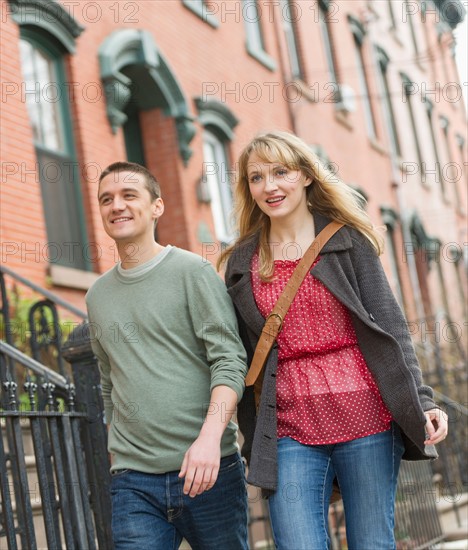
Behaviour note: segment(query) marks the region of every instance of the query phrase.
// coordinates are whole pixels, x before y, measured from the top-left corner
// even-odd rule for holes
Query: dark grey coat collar
[[[249,239],[236,246],[229,260],[228,275],[229,277],[237,275],[241,275],[250,272],[250,267],[252,258],[258,246],[259,234],[257,233]],[[346,250],[352,247],[352,241],[348,231],[339,230],[325,245],[322,250],[321,254]],[[313,214],[316,236],[331,220],[319,213],[315,212]]]

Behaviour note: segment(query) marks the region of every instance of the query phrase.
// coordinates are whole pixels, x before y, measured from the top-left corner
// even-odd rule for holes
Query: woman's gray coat
[[[321,259],[311,271],[350,312],[360,348],[379,389],[384,402],[402,431],[405,444],[404,459],[413,460],[436,458],[437,454],[434,446],[424,446],[426,420],[423,412],[435,407],[432,389],[423,384],[419,366],[403,314],[393,295],[379,259],[373,248],[365,237],[354,229],[343,227],[330,239],[321,252]],[[245,441],[242,451],[249,463],[248,482],[269,491],[276,491],[277,481],[276,368],[278,356],[275,344],[266,363],[261,402],[256,419],[252,387],[247,388],[239,407],[238,419]],[[258,245],[258,235],[236,247],[229,259],[226,272],[226,284],[238,317],[240,334],[250,361],[265,320],[256,306],[252,291],[250,273],[251,259]],[[317,235],[330,220],[314,212],[315,228]]]

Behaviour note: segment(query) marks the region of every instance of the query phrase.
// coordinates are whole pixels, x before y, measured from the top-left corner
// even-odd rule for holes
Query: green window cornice
[[[108,118],[114,134],[127,121],[127,115],[123,112],[131,96],[140,110],[149,110],[160,107],[167,116],[172,116],[175,120],[179,144],[179,152],[186,165],[192,153],[189,144],[195,135],[196,129],[183,92],[172,70],[160,52],[151,34],[147,31],[136,29],[116,30],[106,38],[99,48],[99,56],[101,75],[106,97]]]
[[[75,39],[78,38],[84,29],[70,14],[61,4],[53,0],[9,0],[12,19],[21,26],[31,26],[38,27],[46,31],[57,39],[64,48],[70,53],[75,53]]]
[[[228,107],[222,102],[215,100],[204,101],[202,97],[196,97],[194,101],[199,115],[198,119],[202,126],[206,127],[210,126],[216,128],[222,132],[224,138],[230,141],[233,139],[234,135],[233,131],[239,122],[239,121]]]

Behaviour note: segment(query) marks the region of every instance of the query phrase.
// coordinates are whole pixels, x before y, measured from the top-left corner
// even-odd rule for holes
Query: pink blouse
[[[383,402],[376,384],[360,350],[349,312],[319,280],[309,274],[302,284],[285,318],[282,330],[278,336],[277,403],[278,437],[290,437],[304,444],[329,444],[347,441],[389,430],[392,417]],[[275,260],[274,265],[274,278],[272,282],[262,282],[258,275],[258,253],[252,259],[251,278],[256,305],[265,318],[270,313],[294,270],[299,260]]]

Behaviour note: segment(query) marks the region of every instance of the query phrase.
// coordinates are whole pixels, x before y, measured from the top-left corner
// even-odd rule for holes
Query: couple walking
[[[221,256],[219,264],[226,265],[225,286],[208,261],[171,245],[163,246],[154,240],[154,227],[164,211],[159,184],[144,167],[130,163],[113,163],[100,174],[98,200],[104,230],[116,243],[121,261],[95,283],[86,296],[90,321],[101,330],[92,343],[100,368],[112,466],[112,528],[116,550],[176,550],[184,537],[194,550],[240,550],[247,548],[247,501],[243,463],[237,448],[237,428],[231,418],[236,409],[244,441],[242,452],[249,464],[247,481],[262,488],[268,500],[276,547],[283,550],[323,550],[329,547],[328,508],[334,480],[339,484],[345,510],[348,547],[355,550],[395,549],[393,530],[394,500],[400,461],[436,458],[434,446],[447,435],[447,416],[434,404],[431,388],[424,385],[403,315],[393,296],[378,258],[383,240],[365,213],[355,192],[326,171],[304,142],[289,133],[274,132],[257,136],[241,152],[235,189],[238,238]],[[245,377],[265,322],[302,257],[320,231],[332,221],[344,224],[322,248],[295,295],[261,375],[261,397],[257,407],[252,385],[244,388]]]

